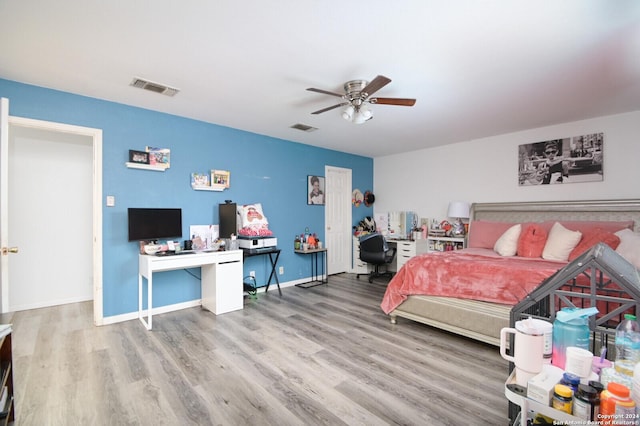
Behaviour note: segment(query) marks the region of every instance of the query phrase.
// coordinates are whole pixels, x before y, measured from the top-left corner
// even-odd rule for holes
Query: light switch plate
[[[107,196],[106,199],[106,204],[108,207],[112,207],[115,206],[115,197],[113,196]]]

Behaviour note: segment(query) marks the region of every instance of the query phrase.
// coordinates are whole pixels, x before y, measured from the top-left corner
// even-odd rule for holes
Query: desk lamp
[[[452,237],[464,237],[465,233],[465,229],[464,224],[461,219],[464,218],[469,218],[470,205],[468,202],[460,201],[453,201],[449,203],[448,210],[448,217],[455,218],[457,219],[453,226],[452,233]]]

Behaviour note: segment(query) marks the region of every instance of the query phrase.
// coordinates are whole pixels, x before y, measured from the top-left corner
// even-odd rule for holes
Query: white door
[[[336,274],[350,270],[352,253],[351,243],[352,237],[351,193],[352,181],[352,169],[325,166],[325,203],[325,236],[327,251],[327,274]]]
[[[11,221],[11,241],[20,248],[20,254],[11,258],[9,274],[9,308],[11,312],[92,300],[92,216],[91,212],[92,174],[92,142],[90,137],[10,125],[9,146],[9,217]]]
[[[101,130],[8,116],[7,111],[2,117],[3,138],[1,142],[0,185],[2,208],[0,212],[0,230],[3,248],[9,243],[19,246],[20,252],[10,257],[2,255],[2,312],[21,310],[94,299],[94,324],[102,324],[101,209]],[[3,111],[8,110],[8,101],[2,99]]]

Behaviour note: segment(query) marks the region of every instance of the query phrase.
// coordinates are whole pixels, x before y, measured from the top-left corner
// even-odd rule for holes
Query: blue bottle
[[[552,364],[564,370],[566,361],[566,347],[576,347],[589,350],[590,339],[589,316],[599,313],[596,307],[582,309],[572,308],[564,308],[556,313],[556,318],[553,325],[553,335]]]

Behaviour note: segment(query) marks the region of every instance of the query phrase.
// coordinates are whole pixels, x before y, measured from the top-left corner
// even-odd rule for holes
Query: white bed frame
[[[405,318],[497,346],[500,344],[500,330],[509,325],[511,306],[463,299],[418,295],[411,296],[389,314],[392,324],[397,324],[397,317]],[[640,232],[640,199],[629,199],[627,200],[606,200],[497,203],[477,203],[472,205],[470,220],[486,220],[508,222],[533,222],[550,220],[621,221],[634,220],[634,232]]]

